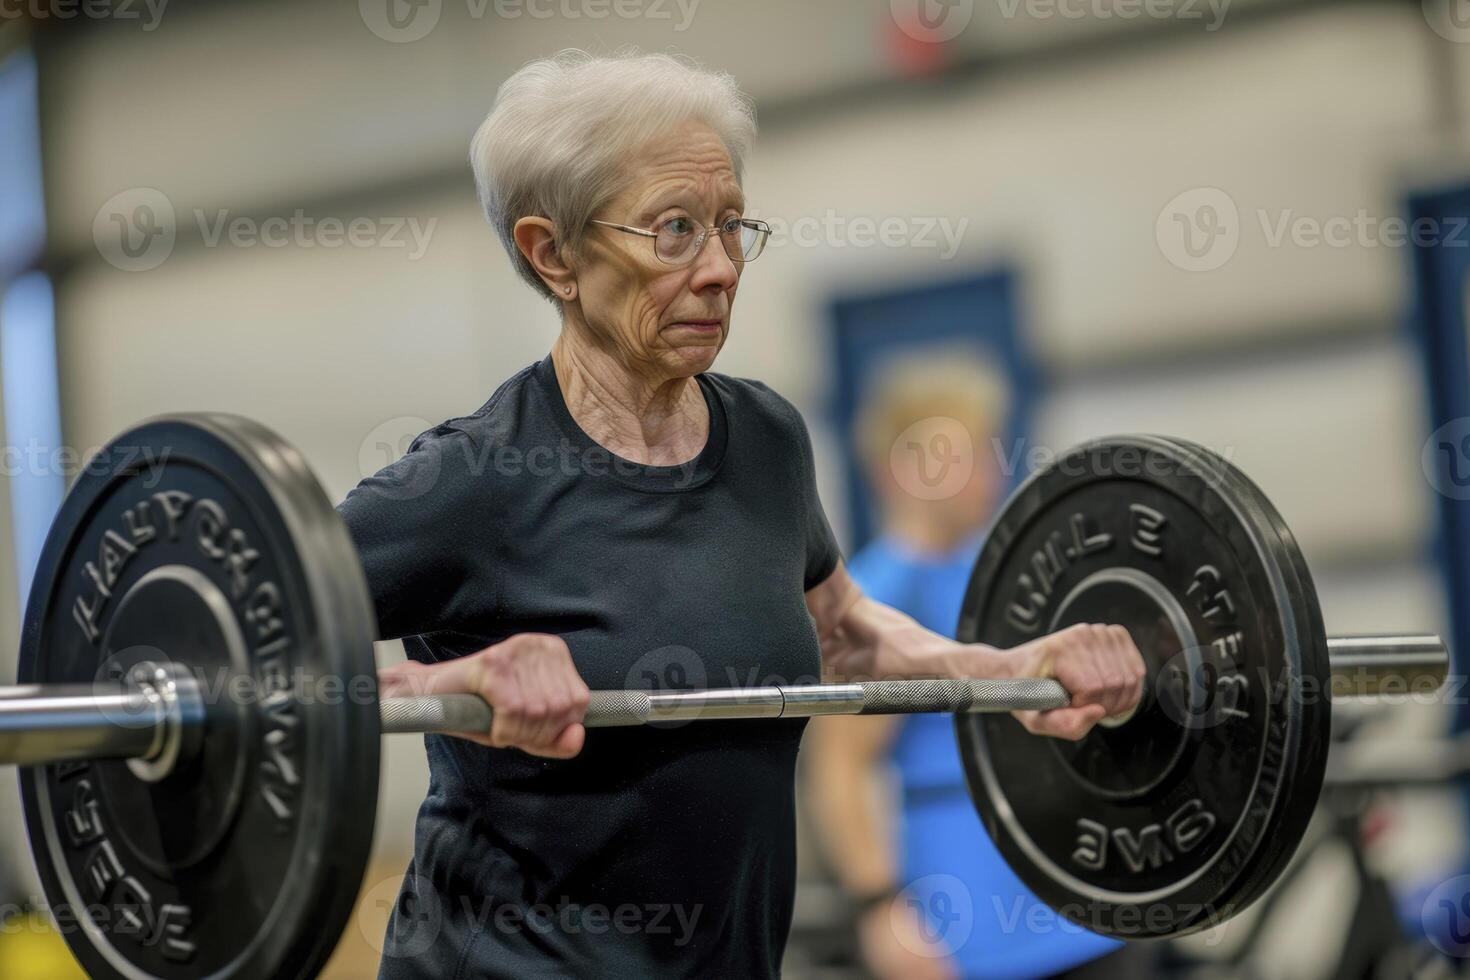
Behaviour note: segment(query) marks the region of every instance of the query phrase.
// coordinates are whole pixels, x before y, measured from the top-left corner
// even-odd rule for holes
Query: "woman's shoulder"
[[[707,371],[703,376],[724,396],[728,408],[744,417],[762,418],[783,429],[805,432],[805,423],[801,414],[794,404],[764,382],[757,379],[740,377]]]
[[[523,409],[523,396],[530,383],[537,365],[533,363],[522,369],[500,384],[484,404],[469,414],[449,418],[422,432],[411,445],[410,451],[444,442],[467,441],[473,444],[500,444],[514,427]]]

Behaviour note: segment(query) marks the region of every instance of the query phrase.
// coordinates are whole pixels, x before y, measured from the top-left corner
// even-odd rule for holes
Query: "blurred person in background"
[[[1062,919],[1031,894],[1008,867],[980,823],[967,792],[952,719],[948,714],[814,718],[808,733],[805,766],[809,808],[836,874],[857,905],[859,945],[866,966],[880,978],[978,977],[1041,978],[1089,964],[1098,976],[1122,969],[1105,958],[1121,946]],[[853,435],[879,510],[880,534],[851,559],[849,571],[865,593],[909,615],[929,630],[953,636],[965,591],[987,525],[1005,489],[996,440],[1005,432],[1009,388],[995,370],[975,356],[931,353],[900,359],[880,372],[865,397]]]

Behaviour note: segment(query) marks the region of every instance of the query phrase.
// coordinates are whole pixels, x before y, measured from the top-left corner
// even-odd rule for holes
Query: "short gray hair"
[[[725,144],[739,182],[756,133],[755,108],[729,74],[706,70],[688,60],[664,54],[639,54],[630,49],[608,57],[569,48],[549,58],[529,62],[501,85],[493,107],[472,140],[470,155],[480,202],[522,278],[551,300],[556,298],[515,245],[513,231],[518,220],[531,215],[548,218],[556,225],[559,247],[574,254],[582,242],[589,219],[626,186],[629,158],[647,143],[681,122],[696,120],[708,124]]]

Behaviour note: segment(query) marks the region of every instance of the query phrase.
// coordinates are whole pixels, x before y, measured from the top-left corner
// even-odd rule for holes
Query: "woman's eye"
[[[694,224],[688,217],[680,216],[670,219],[662,225],[661,230],[670,234],[679,235],[693,234]]]
[[[724,220],[721,226],[722,233],[727,234],[734,234],[740,232],[742,225],[742,219],[737,216],[732,216]]]

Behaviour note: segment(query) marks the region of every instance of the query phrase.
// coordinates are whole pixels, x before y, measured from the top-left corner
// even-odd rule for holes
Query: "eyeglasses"
[[[671,265],[684,265],[690,263],[699,255],[711,233],[717,234],[729,258],[739,264],[751,261],[761,254],[772,232],[768,224],[759,220],[730,217],[719,225],[707,228],[687,216],[675,216],[651,229],[640,228],[594,219],[590,223],[653,239],[655,252],[660,260]]]

